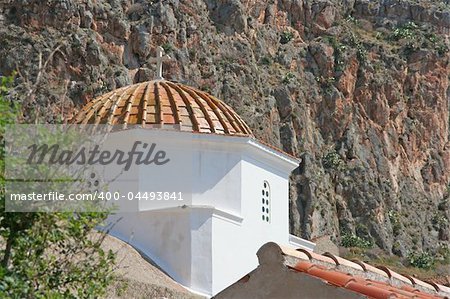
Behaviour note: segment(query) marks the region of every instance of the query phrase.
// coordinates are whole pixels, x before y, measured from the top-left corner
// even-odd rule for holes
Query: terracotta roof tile
[[[391,291],[376,287],[376,286],[371,285],[362,283],[354,282],[350,282],[345,288],[356,292],[370,297],[373,298],[385,299],[394,298],[398,298],[399,296],[395,293]]]
[[[436,295],[429,294],[407,285],[401,288],[382,282],[369,279],[365,279],[361,277],[325,268],[326,267],[305,261],[300,261],[292,268],[296,270],[321,279],[334,286],[345,288],[350,290],[367,296],[373,298],[385,299],[392,298],[443,298]]]
[[[286,264],[292,269],[320,279],[332,285],[350,290],[364,295],[370,298],[421,298],[425,299],[438,298],[448,298],[450,288],[437,284],[430,284],[406,275],[401,275],[384,266],[375,267],[366,263],[358,261],[350,261],[337,256],[326,253],[322,255],[303,249],[294,249],[289,247],[279,246],[285,256],[293,258],[295,262]]]
[[[252,131],[236,112],[232,110],[229,106],[212,96],[196,89],[181,84],[163,80],[154,80],[123,87],[96,98],[84,106],[72,120],[72,124],[96,124],[129,125],[150,125],[177,124],[185,131],[208,133],[230,135],[253,136]]]

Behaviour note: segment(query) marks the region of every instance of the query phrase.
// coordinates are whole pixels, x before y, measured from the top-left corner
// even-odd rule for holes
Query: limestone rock
[[[207,1],[208,8],[210,12],[211,19],[225,32],[229,34],[236,32],[240,33],[246,30],[247,24],[246,12],[244,10],[243,3],[238,0],[221,0],[217,1],[213,0],[214,1]]]

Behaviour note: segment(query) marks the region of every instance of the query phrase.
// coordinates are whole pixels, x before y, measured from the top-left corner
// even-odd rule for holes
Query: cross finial
[[[154,78],[158,80],[162,80],[164,79],[162,75],[162,66],[163,68],[162,62],[167,60],[171,59],[170,56],[164,54],[164,50],[162,47],[158,46],[157,48],[156,46],[156,56],[155,58],[151,58],[150,62],[156,62],[157,66],[156,73],[156,78]]]

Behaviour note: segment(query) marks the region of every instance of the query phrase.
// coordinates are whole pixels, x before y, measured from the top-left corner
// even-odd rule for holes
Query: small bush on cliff
[[[346,34],[339,39],[333,36],[331,37],[325,37],[324,39],[329,45],[333,47],[334,52],[334,56],[335,72],[339,72],[345,70],[345,63],[347,52],[351,53],[350,49],[355,49],[357,57],[361,65],[366,64],[368,55],[367,50],[360,36],[351,31],[352,30],[347,29]]]
[[[392,40],[399,41],[397,40],[408,38],[406,39],[411,39],[416,37],[417,36],[417,32],[416,32],[419,28],[419,26],[413,22],[408,22],[404,24],[395,29],[390,35],[389,38]]]
[[[445,243],[441,245],[438,248],[436,255],[436,259],[443,264],[450,264],[450,250],[449,245],[448,245]]]
[[[170,43],[166,43],[162,45],[162,47],[164,50],[166,54],[173,52],[174,48],[172,44]]]
[[[420,26],[413,22],[408,22],[393,30],[387,37],[388,40],[394,41],[398,41],[401,43],[403,43],[404,53],[408,56],[413,53],[420,49],[428,49],[436,51],[440,55],[442,55],[449,51],[448,47],[444,39],[440,37],[434,33],[432,28],[428,27],[425,25]]]
[[[332,151],[323,156],[322,162],[324,167],[324,168],[333,169],[339,171],[341,171],[345,169],[345,164],[340,155],[335,151]]]
[[[432,220],[433,227],[434,226],[438,229],[446,227],[448,223],[448,219],[446,218],[445,214],[441,213],[443,214],[438,213],[433,216],[431,220]]]
[[[345,247],[355,247],[364,249],[368,249],[373,247],[372,241],[366,240],[352,233],[348,233],[343,235],[342,236],[341,241],[341,245]]]
[[[296,77],[293,73],[289,72],[283,77],[282,82],[287,85],[288,84],[292,82],[293,82],[294,79],[296,79]]]
[[[292,40],[294,36],[293,32],[289,31],[284,31],[284,33],[283,31],[281,35],[280,42],[282,44],[286,44]]]
[[[354,17],[350,15],[348,15],[345,19],[347,22],[352,23],[357,25],[359,23],[358,19],[357,19]]]
[[[418,268],[425,269],[430,269],[434,266],[435,262],[434,258],[430,253],[426,252],[410,252],[407,256],[407,260],[410,265]]]
[[[325,37],[324,39],[329,45],[333,47],[334,53],[334,57],[335,71],[338,72],[343,71],[345,66],[345,61],[344,57],[347,50],[347,46],[338,41],[335,37],[331,36],[333,37]]]
[[[349,40],[349,42],[352,47],[352,48],[356,49],[356,53],[359,61],[360,61],[361,64],[365,64],[367,61],[367,51],[365,47],[363,42],[352,32],[350,35]]]
[[[4,97],[8,90],[9,86],[11,86],[13,82],[13,76],[4,76],[0,78],[0,137],[1,142],[1,137],[3,133],[3,130],[6,125],[14,123],[19,110],[19,107],[16,102],[10,102],[5,100]],[[4,153],[1,153],[0,158],[0,166],[3,161],[2,158]],[[4,149],[3,148],[0,144],[0,149]]]
[[[316,83],[317,81],[321,86],[322,90],[326,93],[324,94],[332,94],[333,92],[334,83],[336,82],[336,78],[331,76],[332,77],[328,77],[318,76],[314,79],[316,79]]]

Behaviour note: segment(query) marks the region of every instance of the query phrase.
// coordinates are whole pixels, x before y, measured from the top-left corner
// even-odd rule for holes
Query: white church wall
[[[126,152],[136,139],[145,142],[155,142],[159,149],[164,149],[171,161],[166,165],[156,167],[152,165],[148,166],[141,165],[119,175],[114,174],[115,181],[110,182],[110,187],[114,190],[127,190],[120,180],[127,178],[126,182],[130,187],[134,184],[138,186],[132,187],[133,191],[148,192],[155,191],[178,191],[182,189],[183,201],[165,206],[163,202],[145,201],[139,201],[138,209],[142,211],[155,210],[183,205],[212,206],[233,214],[239,215],[241,210],[241,181],[240,177],[241,173],[240,166],[242,142],[248,139],[241,137],[219,136],[208,134],[192,134],[183,132],[167,131],[147,130],[137,128],[128,131],[128,135],[118,132],[112,134],[108,141],[114,146]],[[135,211],[135,204],[126,202],[127,211]],[[137,180],[136,184],[131,180]]]
[[[190,200],[186,203],[180,202],[177,207],[154,210],[151,203],[138,203],[138,213],[123,213],[109,219],[124,216],[114,227],[112,234],[133,245],[151,258],[165,271],[179,283],[197,292],[213,295],[219,292],[255,268],[258,264],[256,252],[266,242],[272,241],[282,244],[289,244],[288,189],[289,174],[296,166],[297,161],[279,154],[249,138],[170,132],[173,145],[170,152],[176,156],[189,152],[190,174],[185,180],[191,185],[184,195]],[[138,179],[139,191],[150,191],[155,173],[140,165]],[[270,192],[268,204],[262,205],[262,192],[265,181]],[[162,172],[160,179],[168,180],[183,179],[178,176]],[[261,218],[268,215],[269,221]],[[270,212],[262,212],[263,207]]]
[[[95,169],[100,175],[111,196],[116,200],[116,191],[119,195],[119,201],[112,201],[122,211],[133,212],[165,209],[185,205],[191,205],[194,181],[193,174],[193,165],[198,164],[193,162],[193,141],[192,134],[172,131],[165,131],[153,129],[131,128],[127,130],[109,133],[102,144],[103,148],[115,153],[118,149],[124,153],[128,153],[136,147],[136,152],[134,152],[128,170],[124,164],[109,163],[105,166],[100,166]],[[169,161],[158,166],[154,163],[145,164],[137,161],[148,157],[147,161],[153,159],[158,152],[163,152],[165,156],[163,160]],[[182,201],[176,200],[156,200],[157,193],[184,199]],[[154,146],[154,151],[149,149]]]
[[[210,294],[212,295],[217,293],[239,279],[254,268],[257,263],[256,254],[249,254],[254,248],[254,243],[244,231],[244,224],[235,223],[222,218],[213,217],[212,254],[213,252],[213,282]]]
[[[201,293],[208,294],[211,292],[212,278],[213,280],[212,269],[212,255],[213,251],[212,246],[212,238],[213,234],[212,223],[212,209],[199,208],[195,209],[190,209],[191,245],[191,263],[190,268],[192,272],[189,288]]]
[[[193,155],[193,190],[192,201],[193,205],[198,205],[213,206],[219,209],[235,214],[240,214],[241,208],[241,200],[240,196],[241,182],[240,155],[232,152],[228,152],[225,148],[221,150],[200,150]]]
[[[254,225],[252,229],[258,232],[258,248],[268,241],[272,241],[287,245],[289,238],[289,212],[288,208],[289,188],[289,177],[290,171],[276,169],[273,165],[269,165],[254,158],[249,156],[244,156],[242,171],[243,185],[248,187],[242,189],[242,197],[246,199],[243,202],[243,218]],[[269,193],[269,198],[261,194],[263,190]],[[268,205],[261,202],[263,198],[270,201]],[[264,183],[268,184],[268,188],[264,188]]]
[[[288,208],[289,184],[288,180],[290,172],[290,168],[280,167],[275,163],[271,165],[264,159],[260,160],[248,155],[244,155],[241,162],[242,198],[242,222],[240,223],[219,217],[213,217],[213,281],[212,294],[216,294],[255,268],[258,264],[256,253],[259,248],[267,242],[272,241],[282,244],[289,244],[289,225]],[[262,192],[264,182],[270,184],[269,221],[262,220]],[[295,167],[294,163],[291,168]]]
[[[189,212],[181,209],[168,209],[170,210],[140,212],[136,213],[121,213],[108,218],[111,223],[116,223],[111,230],[111,234],[129,243],[142,252],[150,258],[169,275],[178,282],[189,287],[191,283],[191,229],[191,217]]]

